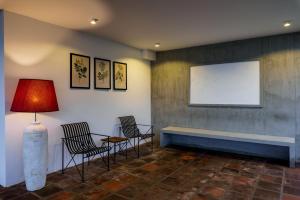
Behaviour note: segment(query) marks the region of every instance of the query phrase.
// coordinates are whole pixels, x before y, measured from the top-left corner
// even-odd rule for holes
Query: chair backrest
[[[79,123],[75,123],[65,124],[61,125],[63,129],[64,133],[64,137],[66,138],[65,143],[70,153],[78,153],[82,147],[82,143],[85,149],[93,146],[96,146],[91,136],[90,130],[87,122],[77,122]],[[69,141],[68,139],[69,137]]]
[[[130,138],[131,138],[138,135],[139,134],[139,130],[136,123],[134,116],[122,116],[124,117],[119,117],[121,124],[122,131],[125,137]]]

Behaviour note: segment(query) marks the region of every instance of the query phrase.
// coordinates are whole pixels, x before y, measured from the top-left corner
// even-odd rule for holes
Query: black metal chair
[[[121,131],[122,131],[124,136],[129,139],[128,141],[135,151],[136,151],[135,147],[136,139],[138,144],[137,147],[137,152],[138,158],[140,155],[140,141],[144,140],[143,141],[147,142],[146,139],[151,138],[151,147],[153,152],[153,138],[155,135],[153,132],[153,126],[151,125],[137,124],[135,120],[134,116],[122,116],[124,117],[119,117],[121,123],[120,130]],[[140,126],[149,127],[145,133],[141,133],[140,129],[137,127]],[[133,139],[134,143],[133,146],[130,140]]]
[[[65,124],[61,125],[64,132],[64,138],[62,138],[62,174],[66,168],[70,165],[69,164],[73,161],[78,172],[81,177],[82,182],[84,182],[84,159],[88,157],[88,165],[89,163],[90,157],[94,157],[99,154],[103,161],[107,165],[107,169],[110,170],[109,161],[109,152],[111,148],[109,145],[109,136],[93,133],[91,133],[87,122],[80,122],[78,123]],[[99,147],[97,147],[91,135],[106,137],[108,142]],[[64,148],[65,144],[71,156],[71,159],[65,168],[64,166]],[[82,154],[82,167],[81,172],[74,158],[75,156]],[[107,162],[104,161],[105,153],[107,153]]]

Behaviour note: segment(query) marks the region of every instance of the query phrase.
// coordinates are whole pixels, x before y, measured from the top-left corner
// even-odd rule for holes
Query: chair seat
[[[143,134],[140,133],[136,134],[128,138],[138,138],[145,139],[149,138],[153,136],[155,136],[155,134],[147,133],[149,134]]]
[[[83,151],[79,151],[75,153],[78,154],[85,154],[87,158],[88,157],[92,156],[108,151],[112,150],[111,149],[111,147],[103,146],[105,147],[94,147],[87,149]]]
[[[142,139],[146,139],[152,137],[156,136],[155,135],[155,134],[150,133],[148,134],[140,134],[139,138],[140,137]]]

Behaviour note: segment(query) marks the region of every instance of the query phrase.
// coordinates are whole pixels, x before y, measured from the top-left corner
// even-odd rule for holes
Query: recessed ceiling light
[[[291,21],[287,21],[283,23],[283,26],[286,28],[291,26]]]
[[[96,18],[94,18],[90,20],[90,24],[95,25],[96,25],[99,20]]]
[[[154,46],[157,48],[161,47],[160,46],[160,43],[156,43]]]

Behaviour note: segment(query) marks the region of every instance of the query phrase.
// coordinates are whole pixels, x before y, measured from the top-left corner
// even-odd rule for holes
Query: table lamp
[[[24,129],[23,138],[23,154],[24,172],[26,187],[28,191],[34,191],[40,189],[44,187],[46,182],[47,169],[48,165],[48,132],[45,126],[38,122],[36,117],[36,113],[41,112],[50,112],[59,110],[53,81],[51,80],[25,79],[20,79],[17,87],[11,108],[11,111],[18,112],[30,112],[34,113],[34,121],[29,126]]]

